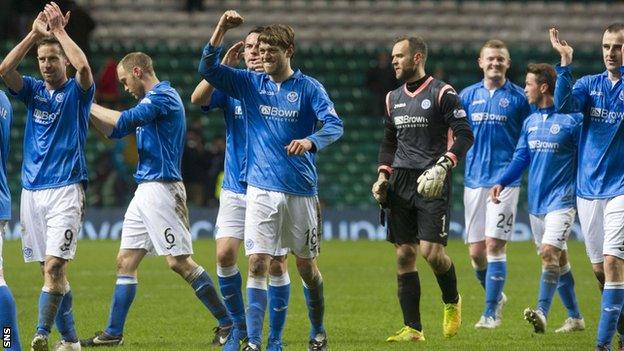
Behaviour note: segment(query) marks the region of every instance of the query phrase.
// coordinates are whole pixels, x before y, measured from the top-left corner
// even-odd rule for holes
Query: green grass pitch
[[[511,243],[508,248],[508,278],[505,289],[510,300],[504,311],[502,326],[496,330],[475,330],[473,326],[483,309],[484,294],[473,273],[465,245],[456,239],[449,243],[448,250],[456,265],[460,292],[463,297],[463,325],[458,335],[450,340],[443,339],[441,327],[442,317],[441,293],[430,270],[420,257],[418,263],[422,285],[421,310],[426,342],[415,344],[386,344],[385,338],[402,327],[402,319],[396,293],[394,248],[387,242],[353,241],[348,242],[324,241],[319,263],[324,278],[326,303],[325,322],[332,350],[340,351],[359,350],[588,350],[593,348],[600,307],[600,295],[582,244],[578,242],[569,243],[570,253],[580,307],[586,321],[587,331],[561,335],[553,333],[567,316],[558,296],[554,301],[546,334],[537,336],[522,318],[523,308],[536,305],[540,264],[531,242]],[[139,269],[139,288],[126,325],[124,350],[218,350],[209,345],[215,320],[195,297],[192,290],[185,281],[168,269],[163,258],[147,257]],[[79,337],[85,337],[105,327],[115,279],[115,259],[119,241],[82,241],[78,243],[77,257],[69,267],[69,277],[74,295],[74,309]],[[28,347],[36,325],[38,297],[43,281],[37,264],[23,264],[20,252],[20,243],[16,241],[5,242],[4,254],[6,279],[16,298],[22,343]],[[308,321],[300,282],[292,259],[290,260],[292,291],[284,339],[287,344],[284,350],[305,350],[307,345]],[[213,240],[195,241],[195,260],[206,268],[215,280],[215,245]],[[58,340],[58,334],[53,331],[51,342]],[[241,262],[241,271],[247,267]]]

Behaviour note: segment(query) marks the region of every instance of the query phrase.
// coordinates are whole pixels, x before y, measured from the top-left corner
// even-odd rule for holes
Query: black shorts
[[[450,209],[450,173],[447,177],[441,198],[425,199],[417,192],[417,180],[424,170],[400,169],[395,169],[389,180],[388,199],[386,206],[389,210],[388,217],[387,241],[396,244],[418,244],[421,240],[441,244],[446,246],[448,237]]]

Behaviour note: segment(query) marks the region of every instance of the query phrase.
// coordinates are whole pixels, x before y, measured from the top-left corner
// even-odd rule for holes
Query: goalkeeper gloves
[[[379,179],[378,181],[373,184],[372,191],[373,195],[375,199],[379,204],[383,204],[386,202],[387,198],[387,192],[389,184],[388,180],[383,179]]]
[[[417,192],[426,198],[437,198],[441,196],[445,182],[447,173],[453,166],[453,161],[446,155],[440,158],[436,163],[436,164],[424,172],[417,180]]]

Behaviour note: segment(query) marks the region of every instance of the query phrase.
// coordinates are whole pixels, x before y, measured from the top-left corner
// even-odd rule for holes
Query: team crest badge
[[[296,92],[292,91],[287,96],[287,100],[292,103],[296,102],[298,99],[298,94]]]
[[[254,241],[251,239],[247,239],[245,242],[245,246],[247,250],[251,250],[254,246]]]
[[[33,254],[33,250],[31,248],[27,247],[23,249],[23,253],[24,257],[25,258],[29,259],[32,258]]]
[[[504,108],[508,107],[510,102],[509,101],[507,98],[501,98],[499,102],[499,106]]]
[[[560,130],[560,128],[559,124],[553,124],[550,128],[550,133],[553,134],[558,134]]]
[[[467,115],[464,109],[455,109],[453,112],[453,114],[454,118],[458,119],[462,118],[466,118],[467,116]]]
[[[428,99],[424,99],[421,103],[421,108],[427,110],[425,109],[429,109],[431,106],[431,101]]]
[[[57,94],[55,98],[56,102],[61,103],[63,101],[64,97],[64,93],[61,93]]]

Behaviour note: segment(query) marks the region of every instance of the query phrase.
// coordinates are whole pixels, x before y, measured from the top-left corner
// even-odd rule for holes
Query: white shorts
[[[5,233],[7,223],[9,222],[5,220],[0,220],[0,270],[4,269],[3,268],[3,241]]]
[[[566,242],[569,237],[575,218],[576,211],[575,208],[567,208],[550,212],[545,215],[535,216],[530,214],[530,222],[531,228],[538,251],[540,253],[542,244],[547,244],[556,247],[561,250],[567,250],[567,246]]]
[[[139,184],[133,198],[126,211],[123,224],[120,249],[144,249],[151,255],[163,256],[168,255],[175,256],[193,254],[186,201],[186,192],[182,182],[159,182],[153,181]]]
[[[286,248],[290,248],[295,255],[302,258],[312,258],[317,256],[320,250],[321,231],[320,208],[317,196],[299,196],[260,189],[252,186],[248,186],[247,193],[247,205],[245,229],[245,243],[246,255],[257,254],[268,254],[274,256],[281,256],[286,255],[288,251]]]
[[[586,250],[590,260],[593,263],[599,263],[604,261],[603,255],[609,255],[624,259],[624,194],[610,199],[584,199],[577,196],[577,204],[582,231],[585,239]]]
[[[214,232],[215,232],[215,239],[218,239],[226,237],[236,238],[242,241],[244,238],[246,201],[246,195],[233,192],[229,190],[222,190],[219,198],[220,204]]]
[[[508,187],[504,189],[499,196],[500,204],[494,204],[491,200],[489,194],[490,188],[472,188],[464,187],[464,194],[465,219],[466,233],[466,243],[474,243],[483,241],[488,237],[509,241],[513,233],[520,187]]]
[[[77,236],[80,231],[84,215],[85,193],[82,184],[77,183],[57,188],[38,190],[32,190],[23,189],[21,194],[20,215],[22,234],[23,257],[26,262],[44,262],[47,255],[69,260],[74,258],[77,245]]]

